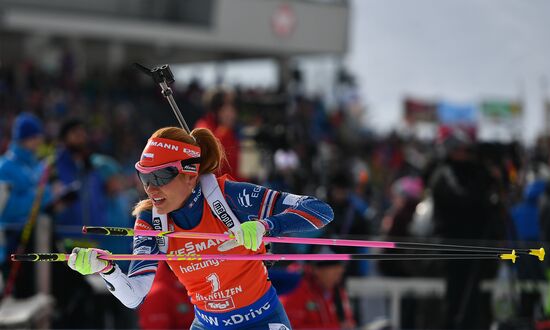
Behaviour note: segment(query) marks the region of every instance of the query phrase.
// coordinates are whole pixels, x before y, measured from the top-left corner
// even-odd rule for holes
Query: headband
[[[137,163],[143,167],[154,167],[177,161],[183,161],[184,170],[198,173],[201,153],[200,147],[179,141],[156,137],[154,137],[149,139],[141,155],[140,161]]]

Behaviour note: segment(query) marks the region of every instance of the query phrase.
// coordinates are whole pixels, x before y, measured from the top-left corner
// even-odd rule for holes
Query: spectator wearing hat
[[[290,321],[294,329],[351,329],[355,328],[355,321],[353,315],[353,311],[345,288],[342,283],[346,267],[345,263],[341,261],[328,260],[326,261],[316,261],[303,266],[303,276],[296,289],[289,293],[281,296],[281,301],[288,315]],[[323,249],[330,250],[328,247]]]
[[[5,154],[0,157],[0,225],[4,232],[6,238],[5,253],[0,254],[0,262],[5,275],[8,271],[7,254],[15,251],[19,242],[22,229],[30,214],[34,201],[37,197],[38,186],[45,169],[44,164],[40,162],[36,155],[36,151],[43,141],[43,127],[41,121],[35,116],[29,113],[22,113],[16,117],[12,125],[11,142]],[[41,197],[40,205],[43,208],[51,203],[53,199],[52,189],[47,185]],[[15,295],[20,297],[32,295],[32,288],[21,291],[21,287],[16,284]]]
[[[33,115],[28,113],[23,113],[16,117],[12,127],[12,131],[11,135],[12,139],[8,149],[5,154],[0,157],[0,183],[3,187],[4,194],[0,197],[0,222],[3,226],[16,229],[21,229],[29,215],[33,201],[35,198],[39,181],[44,169],[44,164],[39,161],[36,155],[36,151],[43,141],[43,127],[41,121]],[[52,195],[49,186],[44,193],[41,204],[43,206],[49,204],[52,200]]]

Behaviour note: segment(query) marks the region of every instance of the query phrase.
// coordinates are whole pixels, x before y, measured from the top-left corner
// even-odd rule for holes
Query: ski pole
[[[490,259],[511,260],[514,264],[517,257],[516,253],[513,249],[512,252],[507,254],[258,254],[252,255],[230,254],[163,254],[145,255],[123,254],[111,254],[98,256],[98,258],[105,260],[148,260],[161,261],[226,260],[286,261],[309,260],[316,260],[320,261],[333,260],[347,261],[358,260],[441,260],[464,259]],[[56,253],[31,253],[27,254],[11,254],[12,261],[28,261],[35,262],[39,261],[54,262],[68,261],[70,254]]]
[[[21,237],[15,253],[24,253],[29,241],[35,224],[38,217],[39,212],[45,188],[49,178],[50,173],[54,163],[54,155],[49,155],[45,161],[45,166],[37,186],[36,194],[33,200],[30,213],[21,233]],[[21,264],[17,263],[11,265],[2,296],[3,298],[12,294]]]
[[[409,249],[435,251],[447,251],[468,252],[487,253],[491,252],[496,253],[505,253],[511,250],[504,248],[480,246],[474,246],[443,244],[427,243],[399,242],[358,240],[315,238],[285,237],[263,237],[263,242],[270,243],[305,244],[358,247],[384,248],[393,249]],[[181,232],[169,231],[141,230],[129,228],[113,227],[103,227],[83,226],[83,233],[92,234],[116,236],[146,236],[165,237],[228,240],[233,238],[229,234],[209,233]],[[539,249],[515,249],[516,253],[536,256],[542,262],[545,256],[545,251],[542,247]]]

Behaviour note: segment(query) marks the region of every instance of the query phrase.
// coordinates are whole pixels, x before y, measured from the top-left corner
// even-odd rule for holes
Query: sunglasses
[[[195,175],[197,174],[197,165],[194,165],[200,162],[200,158],[195,158],[193,159],[189,159],[182,161],[176,161],[160,165],[159,166],[145,167],[140,165],[138,161],[135,165],[138,177],[144,186],[148,186],[151,185],[157,187],[163,186],[169,183],[180,173],[185,173]]]

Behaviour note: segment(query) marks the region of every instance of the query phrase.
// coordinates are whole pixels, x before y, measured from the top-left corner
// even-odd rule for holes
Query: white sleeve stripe
[[[155,265],[153,266],[143,267],[135,269],[131,269],[133,270],[127,275],[130,277],[134,276],[134,274],[138,273],[142,273],[146,271],[149,271],[156,272],[157,268],[157,266]]]
[[[272,191],[272,194],[271,194],[269,203],[266,209],[266,213],[264,217],[265,218],[269,217],[271,214],[273,209],[273,205],[274,205],[276,199],[277,193],[276,191]]]
[[[268,190],[266,193],[266,197],[264,203],[262,204],[262,208],[260,214],[260,219],[266,218],[265,217],[265,212],[267,205],[269,201],[270,192],[272,191]]]
[[[263,219],[267,217],[267,214],[272,201],[273,193],[274,193],[273,190],[268,189],[266,198],[263,205],[262,204],[262,209],[260,215],[260,219]]]
[[[268,201],[270,190],[268,189],[265,194],[265,198],[261,206],[261,210],[259,214],[259,219],[263,219],[264,217],[265,208]]]

